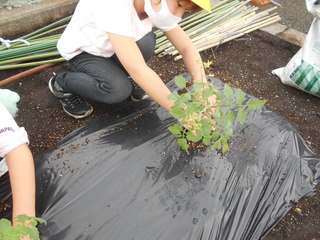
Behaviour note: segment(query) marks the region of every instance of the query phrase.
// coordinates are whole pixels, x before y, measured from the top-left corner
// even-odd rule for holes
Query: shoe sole
[[[144,96],[140,99],[134,98],[131,94],[131,97],[130,97],[132,101],[136,101],[134,102],[140,101],[146,99],[151,97],[147,95]]]
[[[57,94],[55,90],[54,90],[52,85],[54,84],[52,82],[54,78],[53,76],[52,79],[51,77],[48,83],[48,85],[49,89],[54,96],[58,98],[62,98],[66,96],[59,95]],[[72,95],[72,93],[67,93],[68,94]],[[66,93],[62,93],[65,95]]]
[[[52,81],[54,77],[50,78],[50,79],[48,83],[48,85],[49,89],[54,96],[56,96],[52,87]]]
[[[70,116],[76,119],[81,119],[86,117],[92,114],[93,110],[92,106],[91,109],[84,114],[82,115],[74,115],[65,110],[64,106],[63,105],[62,103],[62,107],[65,112]]]

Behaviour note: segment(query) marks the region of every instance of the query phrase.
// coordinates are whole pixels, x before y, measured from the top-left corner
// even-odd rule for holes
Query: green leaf
[[[205,100],[206,99],[214,95],[215,95],[215,91],[212,90],[214,89],[208,88],[204,88],[203,93],[202,91],[202,96]]]
[[[220,139],[216,141],[215,141],[212,147],[213,149],[217,149],[221,147],[221,140]]]
[[[225,131],[225,135],[230,136],[228,137],[232,136],[233,132],[233,130],[234,129],[230,128]]]
[[[30,217],[26,215],[21,215],[17,216],[16,221],[21,224],[14,226],[12,226],[10,221],[5,219],[1,219],[0,222],[0,240],[19,240],[22,238],[21,237],[29,235],[30,239],[33,240],[39,240],[39,232],[36,226],[38,222],[41,223],[45,223],[46,225],[46,221],[42,218]],[[27,223],[28,225],[25,224]]]
[[[207,137],[204,137],[202,140],[203,144],[207,146],[209,146],[211,143],[211,138]]]
[[[237,114],[238,121],[239,121],[241,125],[244,124],[245,120],[246,122],[247,115],[246,111],[245,111],[242,109],[240,109]]]
[[[244,101],[246,98],[246,94],[240,89],[237,90],[236,100],[237,98],[237,103],[240,105],[242,105]]]
[[[216,94],[216,98],[218,102],[225,98],[224,94],[223,94],[219,92],[217,93]]]
[[[261,109],[263,105],[268,101],[265,100],[252,100],[248,102],[248,106],[249,110],[256,110]]]
[[[12,225],[11,226],[11,221],[8,220],[3,218],[3,219],[0,220],[0,233],[1,233],[6,230],[10,228]]]
[[[175,101],[179,99],[180,97],[178,93],[176,92],[174,92],[168,95],[168,99],[172,100],[176,100]]]
[[[201,140],[202,138],[202,136],[196,135],[191,132],[188,132],[186,136],[187,140],[194,142],[197,142]]]
[[[222,134],[219,140],[220,140],[222,145],[223,145],[227,143],[228,143],[228,141],[230,138],[231,137],[226,134]]]
[[[15,239],[19,240],[21,236],[26,236],[28,233],[28,228],[26,226],[22,225],[17,225],[13,227],[4,235],[8,238],[6,239]]]
[[[46,225],[47,225],[47,221],[44,219],[36,217],[34,217],[32,218],[38,222],[38,223],[42,223]]]
[[[195,82],[197,83],[193,83],[192,85],[192,89],[195,90],[199,90],[204,88],[205,84],[206,83]]]
[[[211,135],[212,140],[215,140],[219,138],[221,134],[221,132],[217,130],[215,130]]]
[[[233,123],[235,118],[234,113],[235,112],[230,111],[228,112],[227,112],[226,116],[226,120],[231,121],[229,122]]]
[[[15,234],[17,233],[13,231],[13,227],[12,229],[8,230],[3,234],[3,238],[0,239],[3,240],[1,239],[5,240],[20,240],[20,239],[19,235]]]
[[[175,125],[169,126],[168,129],[175,137],[179,137],[181,134],[182,131],[183,133],[183,129],[180,125],[176,124]]]
[[[37,228],[33,228],[28,231],[30,239],[37,240],[39,240],[39,232]]]
[[[222,147],[222,152],[226,152],[229,148],[229,144],[228,143],[224,143]]]
[[[189,115],[190,115],[195,112],[200,112],[203,107],[201,103],[199,102],[192,102],[188,103],[188,106],[186,111],[187,111]]]
[[[179,145],[183,150],[187,151],[188,149],[188,144],[186,139],[184,138],[179,138],[177,141]]]
[[[204,119],[199,123],[201,123],[201,127],[200,132],[201,135],[206,137],[210,137],[212,130],[212,125],[210,124],[208,119]]]
[[[181,108],[177,108],[173,107],[170,111],[171,115],[175,118],[177,119],[184,118],[186,116],[186,112]]]
[[[237,118],[242,125],[245,122],[247,117],[247,111],[259,109],[267,102],[263,100],[254,100],[247,102],[246,94],[239,88],[235,93],[233,90],[227,83],[220,87],[217,87],[209,83],[200,83],[194,83],[187,92],[179,95],[176,91],[168,97],[175,101],[170,111],[171,115],[180,121],[180,125],[172,126],[168,128],[171,133],[178,138],[178,143],[183,149],[187,151],[189,141],[198,142],[202,140],[203,144],[217,149],[222,148],[222,151],[227,151],[229,148],[229,140],[233,133],[232,126],[236,118]],[[186,88],[187,82],[183,76],[177,76],[174,81],[179,88]],[[213,95],[214,93],[216,97],[216,106],[212,106],[208,105],[208,97]],[[185,125],[195,126],[184,135],[186,130],[181,127]],[[214,117],[211,108],[215,108],[215,112]]]
[[[219,119],[219,117],[220,119],[223,112],[221,110],[217,110],[215,113],[215,118]]]
[[[233,91],[231,87],[227,84],[224,85],[224,90],[223,91],[225,96],[229,99],[231,99],[233,96]]]
[[[191,96],[190,93],[186,92],[188,93],[181,94],[180,96],[180,100],[184,102],[190,101],[191,100]]]
[[[182,76],[178,76],[176,77],[175,77],[174,81],[176,85],[180,88],[185,88],[186,86],[186,79]]]
[[[223,127],[225,129],[230,128],[232,126],[232,122],[229,120],[226,119],[222,122],[218,124]]]

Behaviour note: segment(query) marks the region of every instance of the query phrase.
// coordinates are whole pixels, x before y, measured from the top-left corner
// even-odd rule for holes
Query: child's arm
[[[202,82],[206,83],[207,81],[206,75],[204,69],[203,63],[199,52],[190,39],[179,25],[173,29],[165,33],[165,34],[169,40],[175,47],[182,56],[184,62],[194,82]],[[208,103],[211,105],[215,105],[216,101],[216,96],[215,95],[208,97]],[[213,114],[215,111],[213,108],[212,110]]]
[[[23,214],[30,216],[35,216],[35,174],[33,157],[31,152],[27,144],[23,144],[15,148],[5,155],[6,162],[8,166],[11,185],[13,202],[12,221],[14,226],[16,223],[16,216]]]
[[[108,33],[108,36],[112,44],[116,54],[121,63],[136,83],[151,97],[165,109],[170,110],[173,104],[173,101],[168,99],[168,96],[171,92],[156,73],[151,69],[147,65],[136,43],[133,38],[120,35],[116,34]]]
[[[167,32],[165,32],[165,34],[169,40],[171,42],[181,55],[185,64],[187,67],[188,71],[192,77],[193,81],[202,81],[206,82],[206,77],[201,57],[198,51],[190,39],[180,26],[176,26],[175,28]]]

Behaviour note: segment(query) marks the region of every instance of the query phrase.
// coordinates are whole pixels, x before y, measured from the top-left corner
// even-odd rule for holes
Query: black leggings
[[[132,84],[125,69],[123,67],[115,54],[109,58],[97,56],[84,52],[69,60],[69,62],[72,72],[66,72],[57,74],[56,81],[63,90],[65,92],[73,93],[85,98],[109,104],[118,103],[129,97],[132,91]],[[154,52],[156,37],[154,33],[150,32],[141,39],[136,42],[145,60],[146,61],[154,55]]]

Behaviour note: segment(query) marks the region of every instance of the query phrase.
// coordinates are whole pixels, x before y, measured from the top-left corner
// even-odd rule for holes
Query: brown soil
[[[244,37],[224,44],[201,53],[204,61],[214,61],[210,71],[218,78],[234,87],[240,88],[251,95],[268,100],[267,107],[273,111],[285,116],[294,125],[313,151],[320,156],[320,143],[318,139],[320,132],[320,99],[309,94],[282,84],[279,79],[271,74],[272,70],[286,65],[299,48],[261,31],[257,31]],[[67,63],[62,63],[12,83],[4,86],[18,92],[21,98],[19,115],[17,119],[18,124],[25,127],[29,135],[31,143],[30,147],[35,157],[39,156],[47,150],[55,147],[56,143],[65,136],[75,130],[101,115],[108,115],[109,106],[99,103],[91,102],[95,109],[94,113],[86,119],[76,120],[66,115],[63,111],[59,103],[48,90],[47,83],[53,72],[60,72],[67,69]],[[267,235],[266,239],[315,240],[320,239],[320,188],[318,183],[314,196],[305,197],[297,203],[281,222]],[[187,71],[181,60],[174,63],[170,56],[162,58],[153,57],[148,64],[167,82],[177,75]],[[1,79],[11,76],[26,69],[1,71]]]

